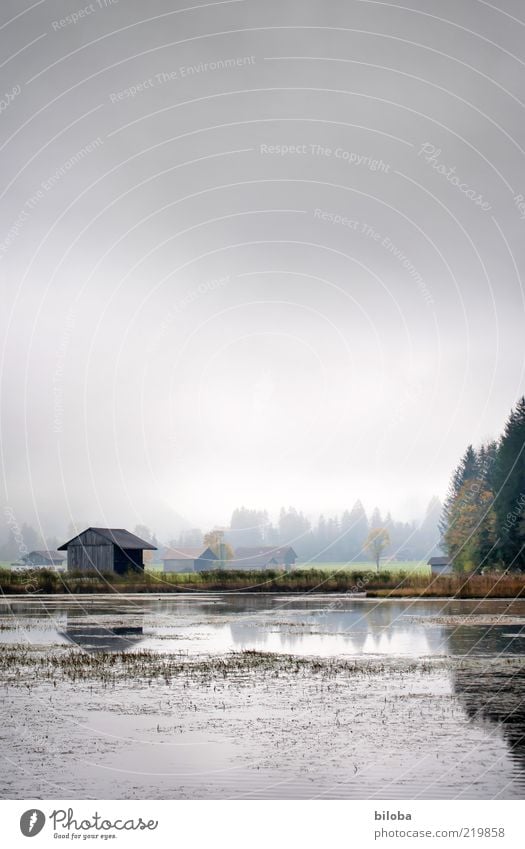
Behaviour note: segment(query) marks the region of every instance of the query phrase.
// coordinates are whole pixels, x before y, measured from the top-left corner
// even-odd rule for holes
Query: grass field
[[[343,572],[375,572],[376,568],[374,563],[370,561],[350,562],[323,562],[319,563],[313,562],[299,562],[295,564],[292,571],[301,571],[308,570],[325,571],[330,573]],[[404,561],[382,562],[380,568],[381,572],[397,573],[404,572],[410,574],[430,575],[430,569],[425,561]],[[163,571],[163,564],[151,562],[145,565],[146,571],[154,573]]]
[[[360,562],[337,562],[319,563],[315,562],[305,563],[295,563],[294,570],[303,570],[310,569],[326,571],[331,573],[340,571],[359,572],[376,572],[375,563],[368,561]],[[430,569],[425,561],[393,561],[391,562],[381,562],[380,569],[381,572],[417,574],[426,575],[430,575]]]
[[[369,561],[364,561],[360,562],[335,562],[319,563],[315,562],[303,563],[296,563],[293,569],[302,571],[310,569],[320,571],[326,571],[331,573],[344,571],[351,572],[372,572],[376,571],[375,564]],[[425,561],[396,561],[394,562],[381,562],[380,571],[394,573],[405,572],[409,574],[417,574],[426,575],[430,574],[430,570]],[[145,572],[157,573],[163,571],[163,564],[159,562],[147,562],[145,565]],[[11,570],[11,562],[7,562],[0,561],[0,569]]]

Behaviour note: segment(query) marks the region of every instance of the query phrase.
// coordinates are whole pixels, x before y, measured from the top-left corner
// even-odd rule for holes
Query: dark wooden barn
[[[156,550],[155,546],[124,529],[100,528],[90,527],[58,548],[59,551],[67,551],[67,559],[68,571],[93,572],[124,574],[129,571],[144,571],[143,556],[143,550]]]

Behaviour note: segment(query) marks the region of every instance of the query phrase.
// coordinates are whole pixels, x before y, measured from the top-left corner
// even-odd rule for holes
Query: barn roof
[[[89,531],[94,533],[113,543],[120,548],[125,549],[157,550],[155,546],[124,529],[90,527],[59,547],[58,551],[66,550],[69,545],[75,543],[78,539],[78,544],[82,544],[81,536]]]
[[[291,546],[283,546],[279,547],[269,546],[260,546],[258,547],[242,547],[236,548],[235,553],[237,559],[244,558],[244,557],[248,558],[260,556],[268,556],[269,560],[272,556],[278,558],[283,557],[287,554],[291,554],[295,557],[297,557],[296,553]]]
[[[448,557],[444,556],[440,556],[436,557],[431,557],[428,562],[428,565],[433,566],[443,566],[450,565],[451,561]]]
[[[262,553],[254,556],[240,556],[236,554],[233,560],[229,561],[229,568],[254,569],[264,569],[273,565],[276,566],[280,565],[280,560],[282,563],[282,558],[277,558],[275,555]]]
[[[201,547],[184,547],[168,549],[165,553],[162,559],[165,560],[196,560],[202,558],[213,560],[218,560],[217,556],[210,547],[205,548]]]
[[[59,550],[34,550],[25,555],[20,559],[24,560],[34,555],[40,556],[50,560],[57,560],[61,561],[65,560],[65,555],[61,554]]]

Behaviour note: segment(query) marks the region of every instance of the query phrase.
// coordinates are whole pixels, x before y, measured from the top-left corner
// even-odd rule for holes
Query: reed
[[[0,590],[4,595],[23,594],[59,594],[141,593],[148,594],[215,592],[284,593],[349,593],[365,590],[370,597],[407,597],[516,598],[525,596],[525,573],[454,574],[432,578],[424,574],[363,571],[353,572],[308,569],[286,572],[277,570],[255,571],[224,570],[211,572],[179,574],[151,573],[131,574],[123,576],[58,573],[43,569],[31,571],[29,580],[27,572],[2,570],[0,574]]]
[[[107,686],[125,683],[150,685],[154,680],[168,685],[175,680],[209,682],[224,679],[247,683],[255,676],[268,675],[273,678],[292,675],[300,677],[318,676],[323,679],[337,676],[378,676],[386,674],[399,674],[430,673],[443,666],[443,661],[434,662],[428,659],[400,660],[359,658],[351,661],[338,658],[314,658],[249,650],[216,656],[191,656],[181,653],[164,654],[143,650],[124,652],[99,652],[89,653],[75,648],[60,652],[40,652],[29,649],[24,645],[14,645],[0,653],[0,674],[5,685],[26,687],[46,683],[68,681],[77,683],[97,681]]]

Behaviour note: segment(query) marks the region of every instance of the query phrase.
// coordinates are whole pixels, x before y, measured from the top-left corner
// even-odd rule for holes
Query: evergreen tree
[[[181,532],[178,539],[174,540],[170,540],[169,544],[171,548],[197,547],[202,544],[203,536],[203,531],[199,528],[193,528]]]
[[[522,397],[512,411],[506,424],[494,465],[493,476],[499,552],[504,566],[512,570],[525,571],[525,540],[522,530],[521,519],[525,502],[525,397]]]
[[[351,541],[352,543],[352,521],[350,512],[346,509],[342,515],[340,525],[340,537],[339,550],[342,561],[349,561],[352,556],[351,552],[352,548]]]
[[[6,540],[2,544],[0,548],[0,561],[15,561],[28,552],[27,545],[22,550],[19,544],[12,529],[9,529]]]
[[[456,513],[456,504],[460,491],[465,498],[466,492],[465,487],[469,481],[473,481],[478,479],[480,472],[480,467],[478,455],[472,445],[469,445],[454,472],[452,476],[444,506],[439,528],[444,538],[452,522],[452,515]]]
[[[326,524],[326,530],[327,548],[326,552],[329,560],[340,561],[339,548],[340,548],[339,539],[339,521],[337,517],[333,518],[329,518]]]
[[[9,528],[7,538],[0,550],[0,560],[7,561],[11,560],[16,561],[26,554],[36,549],[37,550],[43,546],[43,541],[35,529],[26,523],[23,523],[20,529],[15,532],[13,528]]]
[[[365,541],[367,537],[369,529],[368,520],[365,510],[361,501],[357,500],[354,504],[348,518],[348,524],[345,523],[344,536],[346,547],[347,555],[345,559],[349,560],[354,559],[362,559]]]
[[[376,506],[372,513],[370,520],[370,526],[373,530],[373,528],[379,528],[383,525],[383,521],[379,510]]]
[[[440,528],[441,517],[443,512],[443,506],[439,498],[433,496],[428,503],[425,515],[415,534],[412,542],[419,552],[418,556],[426,558],[439,555],[439,547],[441,539]]]
[[[248,509],[243,506],[233,511],[230,524],[230,530],[227,536],[235,546],[257,546],[265,543],[266,533],[266,527],[269,523],[268,515],[266,511],[261,511],[254,509]]]
[[[443,539],[441,544],[453,562],[456,571],[469,571],[492,565],[497,560],[496,543],[497,521],[494,505],[494,493],[492,488],[497,452],[497,444],[493,442],[483,446],[477,451],[470,444],[453,474],[443,511],[440,526]]]
[[[327,555],[327,543],[328,543],[326,522],[324,516],[320,515],[318,522],[316,535],[317,551],[317,557],[319,561],[330,560],[329,555]]]
[[[473,571],[491,565],[495,558],[496,528],[496,518],[493,494],[481,478],[466,480],[451,505],[449,515],[449,523],[444,536],[444,546],[453,563],[456,572]]]
[[[301,559],[306,556],[309,556],[310,536],[310,523],[304,516],[302,512],[300,514],[294,507],[289,507],[287,511],[282,507],[279,518],[279,543],[282,545],[292,545],[295,550]]]
[[[60,543],[59,539],[54,535],[52,536],[47,536],[43,541],[43,546],[44,550],[52,551],[56,551]]]
[[[481,447],[478,454],[479,476],[490,490],[494,492],[494,471],[499,447],[497,441],[491,441]]]

